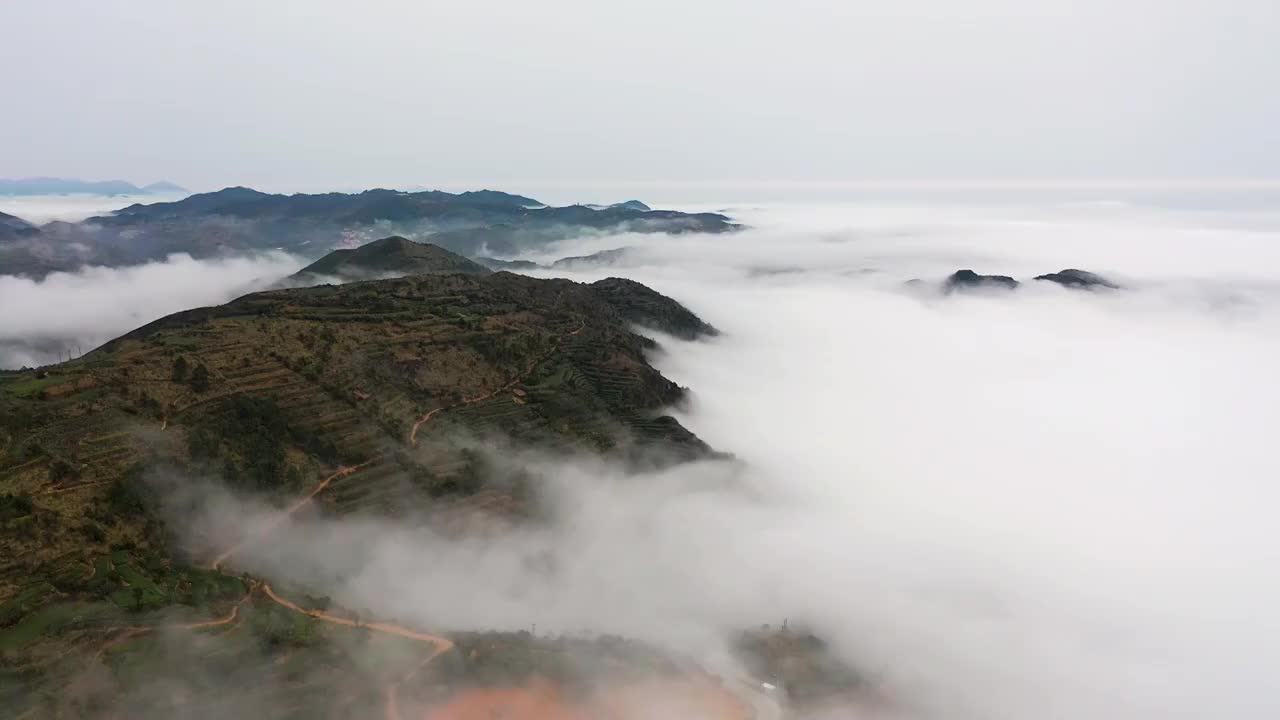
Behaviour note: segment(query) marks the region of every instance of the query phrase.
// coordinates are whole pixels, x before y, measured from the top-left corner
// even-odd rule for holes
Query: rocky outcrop
[[[948,293],[960,290],[989,289],[1013,289],[1018,287],[1020,283],[1012,277],[1000,275],[981,275],[970,269],[963,269],[954,273],[945,280],[943,290]]]
[[[1035,280],[1053,282],[1063,286],[1075,289],[1094,289],[1098,288],[1113,289],[1119,289],[1118,285],[1097,274],[1087,271],[1076,269],[1065,269],[1058,272],[1041,275],[1034,278]]]

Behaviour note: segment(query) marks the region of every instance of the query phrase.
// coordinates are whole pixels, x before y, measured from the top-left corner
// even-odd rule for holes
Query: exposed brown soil
[[[518,688],[479,688],[463,691],[442,704],[425,712],[423,720],[602,720],[649,720],[656,717],[707,720],[750,720],[751,709],[727,690],[706,678],[662,679],[607,688],[581,700],[570,699],[548,682],[537,682]]]

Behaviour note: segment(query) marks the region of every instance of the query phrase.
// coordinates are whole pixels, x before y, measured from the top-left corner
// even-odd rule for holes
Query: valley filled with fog
[[[1279,463],[1271,445],[1280,417],[1280,236],[1274,215],[1177,211],[1118,204],[1050,206],[767,206],[724,209],[751,229],[723,235],[603,235],[556,244],[531,260],[545,261],[628,247],[611,265],[531,273],[589,281],[611,276],[630,277],[678,300],[723,332],[695,343],[662,337],[653,364],[692,393],[679,421],[734,460],[704,460],[638,476],[596,459],[531,454],[490,437],[473,441],[499,461],[530,468],[545,479],[549,523],[482,538],[448,539],[409,519],[312,520],[289,528],[268,549],[245,551],[244,567],[321,589],[345,604],[423,627],[609,632],[650,641],[728,666],[727,639],[735,629],[786,620],[811,628],[875,682],[883,713],[908,717],[1272,718],[1280,708],[1269,689],[1280,629],[1271,609],[1280,597],[1272,514]],[[25,286],[35,298],[50,283],[81,283],[86,304],[101,292],[99,327],[128,327],[192,303],[182,273],[200,272],[208,303],[291,268],[278,256],[247,266],[176,260],[138,270],[88,271]],[[187,530],[242,536],[271,521],[272,509],[218,492]],[[962,267],[1024,280],[1018,289],[942,293],[941,280]],[[1074,290],[1030,278],[1066,268],[1095,271],[1122,287],[1117,290]],[[152,272],[161,297],[145,305],[105,301]]]

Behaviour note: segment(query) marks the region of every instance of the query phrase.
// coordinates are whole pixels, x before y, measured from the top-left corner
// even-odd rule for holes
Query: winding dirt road
[[[399,686],[408,680],[437,657],[453,648],[455,644],[450,640],[441,636],[421,632],[390,623],[376,622],[366,623],[334,615],[318,610],[308,610],[277,594],[270,585],[263,583],[262,588],[265,595],[277,604],[321,621],[351,627],[356,627],[432,644],[435,648],[418,666],[398,679],[388,684],[386,691],[386,720],[401,720],[398,698]]]
[[[410,639],[434,644],[437,649],[435,656],[445,652],[453,647],[453,642],[440,636],[419,632],[394,624],[378,622],[364,622],[330,614],[319,610],[308,610],[277,594],[269,584],[263,583],[262,588],[265,595],[276,603],[293,610],[323,621],[346,626],[362,628]]]
[[[230,613],[225,617],[213,620],[170,626],[183,629],[195,629],[219,626],[232,623],[236,620],[241,605],[250,596],[246,595],[245,599],[243,599],[233,607]],[[251,588],[250,594],[253,592]]]
[[[354,466],[342,466],[338,470],[318,484],[305,496],[296,501],[278,516],[272,523],[252,536],[246,538],[216,557],[211,563],[210,568],[216,570],[220,570],[223,563],[247,544],[268,534],[303,507],[335,480],[360,470],[376,461],[376,457]]]
[[[449,405],[436,408],[426,413],[418,420],[412,426],[407,439],[410,446],[416,447],[417,443],[416,437],[420,427],[441,413],[450,410],[484,401],[512,388],[523,381],[530,375],[544,362],[557,352],[565,339],[580,334],[585,328],[585,320],[581,320],[577,328],[561,336],[547,352],[531,361],[524,371],[505,384],[489,392],[477,396],[465,397],[458,402]]]
[[[398,697],[399,686],[410,679],[436,658],[454,647],[453,642],[441,636],[417,631],[390,623],[376,622],[365,623],[317,610],[308,610],[279,595],[266,583],[262,583],[261,588],[265,596],[279,605],[321,621],[351,627],[357,627],[434,645],[434,649],[419,665],[386,687],[386,720],[401,720]],[[531,361],[523,373],[494,390],[477,396],[465,397],[460,402],[430,410],[414,423],[407,439],[411,446],[417,446],[416,436],[420,428],[444,411],[484,401],[510,389],[521,382],[559,349],[564,339],[582,333],[586,324],[584,319],[577,328],[565,334],[547,352]],[[303,507],[335,480],[352,473],[370,464],[371,460],[356,466],[344,466],[315,486],[307,495],[293,503],[265,528],[244,539],[215,558],[209,567],[219,571],[224,562],[248,544],[264,537]],[[235,619],[236,605],[230,618],[198,625],[204,627]]]
[[[103,653],[112,647],[134,637],[151,632],[158,629],[197,629],[220,626],[233,623],[237,620],[239,609],[252,595],[256,585],[251,585],[249,590],[243,598],[237,602],[226,616],[215,619],[190,623],[149,626],[128,626],[114,629],[125,631],[121,635],[107,642],[99,648],[95,657],[100,658]]]

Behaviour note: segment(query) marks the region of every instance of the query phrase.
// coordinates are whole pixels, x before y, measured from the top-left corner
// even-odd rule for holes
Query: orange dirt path
[[[238,616],[238,612],[240,608],[240,603],[238,603],[227,616],[218,619],[207,621],[178,625],[174,627],[185,629],[194,629],[218,626],[228,624],[234,622]],[[242,599],[241,603],[245,602]]]
[[[526,368],[524,372],[505,384],[494,390],[477,396],[465,397],[459,402],[449,405],[436,408],[428,412],[413,424],[408,437],[408,441],[411,446],[416,447],[416,436],[421,426],[428,422],[442,412],[490,399],[500,393],[510,389],[524,380],[541,364],[551,357],[558,349],[565,338],[578,335],[586,328],[584,319],[576,329],[567,333],[545,353],[532,361]]]
[[[233,623],[237,618],[240,607],[252,596],[253,586],[249,591],[231,610],[226,616],[211,620],[180,624],[152,626],[132,626],[117,628],[126,631],[118,637],[112,639],[100,647],[95,657],[99,657],[110,648],[133,637],[151,632],[157,629],[196,629],[219,626]]]
[[[676,717],[696,717],[711,720],[751,720],[753,714],[748,706],[727,690],[708,681],[682,680],[629,685],[600,694],[581,706],[566,702],[554,687],[546,683],[537,683],[521,688],[495,688],[466,690],[456,695],[446,703],[425,713],[426,720],[590,720],[597,718],[616,720],[645,720],[658,704],[666,714]],[[454,647],[454,643],[447,638],[383,622],[363,622],[317,610],[308,610],[277,594],[267,582],[259,586],[267,598],[284,607],[324,622],[373,631],[431,644],[435,648],[419,665],[386,687],[386,720],[401,720],[397,689],[436,658]],[[309,502],[333,481],[370,465],[376,458],[354,466],[343,466],[286,509],[267,527],[217,556],[211,564],[212,569],[219,570],[224,562],[247,544],[268,534]],[[522,374],[492,391],[431,410],[414,423],[408,437],[410,446],[416,446],[416,436],[421,426],[445,411],[487,400],[517,385],[558,350],[561,343],[557,342],[548,352],[532,361]],[[177,626],[190,629],[223,625],[235,621],[240,606],[253,593],[253,587],[225,618]],[[116,643],[153,628],[128,628],[126,634],[111,643]],[[585,329],[585,319],[576,329],[565,334],[561,339],[578,335]]]
[[[356,627],[432,644],[435,648],[417,667],[402,677],[388,684],[386,691],[385,716],[387,720],[401,720],[398,698],[398,687],[437,657],[454,647],[454,643],[447,638],[417,631],[390,623],[374,622],[365,623],[334,615],[318,610],[307,610],[275,593],[268,583],[262,585],[264,595],[282,606],[322,621],[352,627]]]
[[[278,518],[255,536],[260,537],[269,533],[303,507],[328,486],[332,481],[355,472],[375,462],[376,458],[354,466],[343,466],[316,486],[305,496],[296,501],[280,514]],[[222,564],[230,557],[250,542],[256,539],[256,537],[249,537],[236,544],[216,557],[209,567],[215,570],[219,570]]]
[[[444,637],[416,631],[393,624],[377,622],[362,622],[334,615],[318,610],[308,610],[275,593],[269,584],[264,583],[261,587],[264,593],[273,601],[285,607],[323,621],[353,627],[357,627],[433,644],[436,648],[433,657],[447,651],[453,647],[453,642]]]

